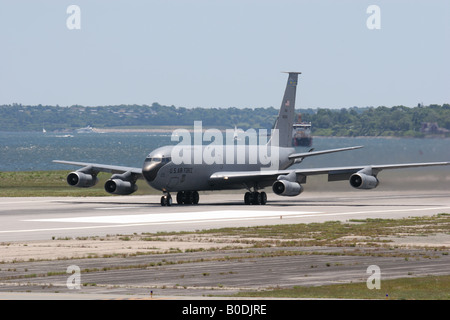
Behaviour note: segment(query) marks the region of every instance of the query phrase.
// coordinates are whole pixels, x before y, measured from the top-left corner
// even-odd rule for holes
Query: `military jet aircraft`
[[[297,153],[292,146],[292,130],[295,117],[295,106],[297,83],[300,72],[288,72],[288,78],[280,110],[269,140],[255,145],[240,143],[233,138],[229,144],[220,144],[219,131],[210,132],[209,137],[214,136],[214,142],[209,145],[187,143],[188,138],[183,139],[183,143],[161,147],[151,152],[144,161],[142,168],[129,167],[81,162],[56,160],[52,162],[83,167],[67,176],[68,185],[75,187],[92,187],[98,182],[97,173],[102,172],[112,173],[111,178],[105,183],[104,188],[108,193],[120,195],[129,195],[137,190],[136,180],[144,179],[150,186],[163,192],[161,199],[161,206],[171,206],[173,202],[171,193],[177,193],[176,198],[177,204],[199,204],[199,191],[210,190],[245,189],[244,204],[263,205],[267,203],[267,193],[261,190],[272,185],[272,191],[279,196],[297,196],[304,190],[302,185],[310,175],[328,174],[328,181],[348,180],[351,186],[358,189],[374,189],[379,183],[377,176],[380,170],[416,167],[449,165],[450,162],[437,162],[355,166],[301,169],[289,169],[293,164],[301,162],[304,158],[314,156],[357,149],[362,146]]]

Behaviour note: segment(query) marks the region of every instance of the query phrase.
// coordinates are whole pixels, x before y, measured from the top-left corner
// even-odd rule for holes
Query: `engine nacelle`
[[[272,188],[273,192],[278,195],[283,196],[296,196],[303,192],[303,187],[297,182],[293,182],[286,180],[278,180],[273,183]]]
[[[379,180],[374,176],[365,174],[361,172],[359,172],[352,175],[351,176],[349,180],[351,186],[358,189],[372,189],[378,186],[379,182]]]
[[[75,187],[84,188],[91,187],[97,184],[98,180],[98,178],[94,175],[85,173],[78,171],[74,171],[76,172],[71,172],[67,177],[67,183],[71,186]]]
[[[119,179],[111,179],[107,181],[106,182],[104,188],[108,193],[120,195],[128,195],[134,193],[138,188],[136,184],[128,181],[126,181]]]

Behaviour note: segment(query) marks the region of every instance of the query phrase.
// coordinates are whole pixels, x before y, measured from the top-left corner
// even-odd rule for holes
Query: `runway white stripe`
[[[128,215],[89,216],[81,217],[45,219],[22,220],[25,221],[48,222],[83,223],[114,224],[128,224],[132,225],[141,224],[159,224],[182,223],[205,222],[209,221],[246,220],[273,218],[317,217],[324,216],[340,216],[360,214],[365,214],[405,212],[439,210],[443,210],[450,209],[450,207],[431,207],[427,208],[414,208],[394,209],[388,210],[384,209],[367,211],[337,212],[333,213],[328,213],[309,211],[267,211],[245,210],[224,210],[212,211],[190,212],[163,213]]]
[[[109,224],[105,225],[76,226],[70,227],[62,227],[33,229],[11,230],[0,230],[0,234],[9,233],[20,233],[35,232],[54,231],[75,230],[126,227],[155,225],[174,224],[184,224],[205,222],[238,221],[265,219],[295,218],[318,217],[337,216],[341,216],[363,214],[367,215],[376,214],[388,214],[398,212],[427,211],[437,210],[444,213],[449,207],[431,207],[427,208],[412,208],[386,210],[384,209],[369,211],[338,212],[332,213],[310,212],[280,211],[217,211],[201,212],[203,215],[203,219],[194,219],[193,216],[196,212],[175,213],[170,220],[167,216],[173,214],[165,214],[142,215],[143,216],[158,216],[164,220],[151,219],[142,217],[138,218],[139,215],[108,216],[102,217],[87,217],[48,219],[22,220],[24,221],[73,222],[100,223],[100,219],[95,220],[95,218],[106,218],[104,222],[109,220]],[[142,221],[146,219],[150,222],[131,223],[123,217],[134,217],[134,221]],[[252,212],[252,216],[239,216],[239,214]],[[126,223],[119,225],[119,220]],[[175,217],[182,218],[182,220],[176,220]],[[227,217],[222,215],[227,212]],[[211,216],[204,216],[209,213]]]
[[[240,210],[223,210],[221,211],[184,212],[170,213],[140,214],[138,215],[120,215],[98,216],[64,218],[46,219],[42,219],[24,220],[27,221],[52,222],[94,223],[111,224],[129,224],[152,223],[190,222],[195,221],[211,221],[235,219],[254,219],[286,216],[296,216],[308,214],[317,214],[321,212],[310,212],[304,211],[300,212],[296,211],[262,211]]]

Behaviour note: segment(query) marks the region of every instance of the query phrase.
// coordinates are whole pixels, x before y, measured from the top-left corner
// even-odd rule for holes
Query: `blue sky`
[[[189,107],[279,107],[287,78],[281,71],[301,71],[297,95],[297,108],[330,108],[404,105],[409,106],[450,103],[450,1],[434,0],[423,1],[389,0],[385,1],[345,0],[288,1],[246,0],[154,0],[141,1],[57,0],[52,1],[0,0],[0,104],[42,104],[66,106],[77,104],[88,106],[128,104],[159,104]],[[68,5],[79,5],[81,30],[69,30],[66,25]],[[365,24],[370,15],[366,11],[369,5],[380,6],[380,30],[369,30]]]

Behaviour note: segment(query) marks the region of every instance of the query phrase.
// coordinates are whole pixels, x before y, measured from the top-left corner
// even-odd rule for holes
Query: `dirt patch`
[[[140,236],[109,236],[105,238],[88,239],[84,240],[77,239],[36,241],[3,243],[0,244],[0,263],[21,262],[47,260],[56,260],[82,258],[104,258],[118,256],[131,256],[151,254],[176,253],[191,251],[212,251],[220,249],[231,249],[252,247],[259,244],[265,246],[279,246],[292,240],[286,238],[282,241],[269,238],[259,238],[235,236],[216,236],[210,235],[190,235],[160,236],[148,238]],[[450,248],[450,234],[436,234],[424,236],[396,236],[379,238],[380,244],[386,244],[390,246],[407,247],[437,248],[441,249]],[[348,240],[355,240],[355,238],[362,242],[367,237],[347,236]],[[371,244],[375,244],[377,240],[371,240]]]
[[[382,239],[392,241],[391,245],[406,247],[422,247],[445,248],[450,248],[450,234],[434,234],[436,235],[418,236],[412,236],[400,237],[396,236],[384,238]]]
[[[184,252],[187,250],[212,250],[235,246],[235,243],[226,241],[214,242],[207,241],[173,240],[167,239],[160,241],[154,241],[138,240],[126,237],[109,237],[108,239],[80,240],[53,240],[4,243],[0,244],[0,263],[26,261],[55,260],[79,258],[100,257],[105,257],[121,255],[134,255],[155,254],[175,252]],[[245,247],[245,244],[239,244],[239,247]]]

